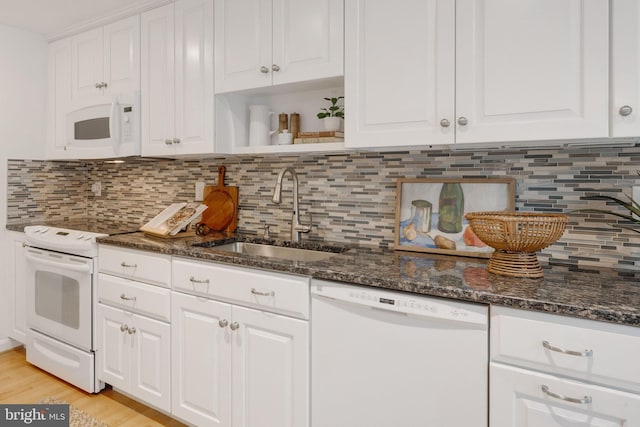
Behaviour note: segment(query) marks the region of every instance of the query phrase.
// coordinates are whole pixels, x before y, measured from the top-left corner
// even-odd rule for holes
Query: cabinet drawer
[[[130,311],[152,316],[161,320],[170,321],[170,289],[160,287],[137,282],[106,274],[100,273],[98,277],[98,301],[102,303]]]
[[[640,366],[637,361],[637,357],[640,353],[640,328],[561,316],[549,314],[498,307],[491,307],[490,349],[492,361],[498,361],[573,377],[593,382],[640,392]]]
[[[159,254],[123,248],[99,245],[99,271],[122,277],[155,284],[166,287],[170,287],[171,271],[171,257],[168,255]]]
[[[523,369],[492,363],[490,367],[490,427],[501,427],[526,426],[533,427],[590,426],[631,426],[640,425],[640,395],[599,386]]]
[[[259,270],[229,266],[213,263],[203,262],[174,258],[172,267],[173,283],[174,289],[193,294],[207,296],[244,305],[306,319],[309,319],[309,289],[310,279],[306,277],[288,275]]]

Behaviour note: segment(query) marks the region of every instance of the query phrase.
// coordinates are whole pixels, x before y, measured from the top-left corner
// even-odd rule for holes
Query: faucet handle
[[[312,214],[310,211],[308,214],[309,218],[309,222],[305,224],[306,223],[301,222],[300,224],[301,228],[301,232],[307,233],[311,231],[313,226],[313,221]]]
[[[270,225],[266,224],[263,227],[264,231],[263,236],[264,239],[270,239]]]

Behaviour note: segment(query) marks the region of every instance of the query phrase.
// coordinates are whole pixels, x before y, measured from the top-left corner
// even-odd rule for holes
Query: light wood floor
[[[69,384],[26,362],[25,350],[22,346],[15,349],[0,353],[0,403],[11,404],[28,403],[35,403],[47,397],[54,397],[69,403],[112,427],[170,426],[172,427],[185,425],[161,413],[135,401],[109,388],[98,394],[89,394]]]

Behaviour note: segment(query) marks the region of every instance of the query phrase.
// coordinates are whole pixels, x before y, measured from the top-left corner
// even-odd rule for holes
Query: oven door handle
[[[27,251],[26,258],[31,261],[43,265],[54,267],[61,268],[74,271],[88,273],[91,271],[91,267],[86,264],[76,265],[68,263],[62,262],[58,262],[45,259],[31,255]]]

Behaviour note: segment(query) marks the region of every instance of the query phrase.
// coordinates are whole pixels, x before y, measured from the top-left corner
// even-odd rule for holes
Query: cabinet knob
[[[228,324],[228,320],[224,319],[220,319],[222,320],[219,320],[219,326],[222,328],[226,327]]]
[[[272,71],[276,72],[280,71],[280,67],[276,64],[272,64]]]
[[[102,82],[102,88],[107,88],[108,84],[106,82]]]
[[[174,142],[170,139],[165,139],[165,141],[164,141],[166,145],[170,145]]]
[[[450,126],[450,121],[447,119],[442,119],[440,122],[441,127],[443,127],[445,128]]]
[[[236,330],[240,327],[239,326],[238,322],[232,322],[229,326],[231,330],[235,331]]]
[[[175,144],[180,144],[181,141],[180,138],[173,138],[172,142]]]
[[[121,332],[124,332],[129,330],[128,326],[126,324],[122,324],[120,328]]]
[[[101,84],[102,83],[95,83],[95,87],[96,89],[100,89],[102,87]]]
[[[631,106],[625,105],[621,107],[620,106],[619,113],[622,116],[629,116],[632,112],[633,110]]]
[[[269,72],[269,69],[265,66],[261,66],[260,68],[260,72],[265,74]]]
[[[461,126],[466,126],[468,123],[468,119],[466,117],[462,116],[458,118],[457,123]]]
[[[136,333],[136,328],[134,327],[130,327],[132,328],[128,328],[128,332],[131,336],[132,335]]]

